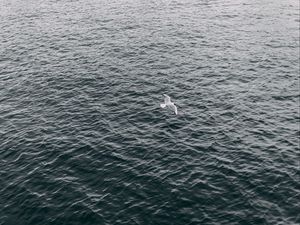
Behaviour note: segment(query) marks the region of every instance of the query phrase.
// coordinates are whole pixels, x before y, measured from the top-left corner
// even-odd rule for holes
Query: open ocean
[[[0,0],[0,225],[300,225],[300,130],[299,27],[300,21],[298,0],[113,0]],[[164,100],[162,94],[168,94],[179,108],[177,116],[159,106]]]

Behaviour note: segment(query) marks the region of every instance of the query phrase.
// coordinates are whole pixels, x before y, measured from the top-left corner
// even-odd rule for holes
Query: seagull
[[[165,97],[164,100],[164,104],[160,104],[161,109],[162,108],[165,108],[167,106],[172,110],[173,110],[176,115],[177,115],[178,111],[177,113],[177,108],[173,102],[171,102],[171,99],[168,95],[164,94],[162,95]]]

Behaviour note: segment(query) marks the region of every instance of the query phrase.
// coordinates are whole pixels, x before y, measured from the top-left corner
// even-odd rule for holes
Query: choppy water
[[[120,224],[167,225],[238,224],[300,224],[299,109],[299,2],[295,0],[279,1],[189,0],[179,1],[161,0],[151,1],[137,0],[23,1],[0,1],[0,225]],[[159,108],[163,93],[169,94],[178,106],[179,115],[175,116]]]

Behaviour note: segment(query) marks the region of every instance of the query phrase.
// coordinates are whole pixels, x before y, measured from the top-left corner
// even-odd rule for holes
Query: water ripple
[[[0,225],[29,224],[218,224],[300,224],[299,210],[300,183],[299,112],[299,2],[292,0],[282,2],[204,1],[100,1],[23,1],[0,2],[0,50]],[[179,115],[175,116],[160,108],[163,93],[170,94],[178,106]]]

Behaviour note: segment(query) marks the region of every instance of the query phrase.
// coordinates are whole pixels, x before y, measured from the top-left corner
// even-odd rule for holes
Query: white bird
[[[172,110],[173,110],[176,115],[177,115],[178,111],[177,113],[177,108],[173,102],[171,102],[171,98],[169,96],[165,94],[162,95],[165,97],[164,100],[164,104],[160,104],[161,109],[162,108],[165,108],[166,106]]]

